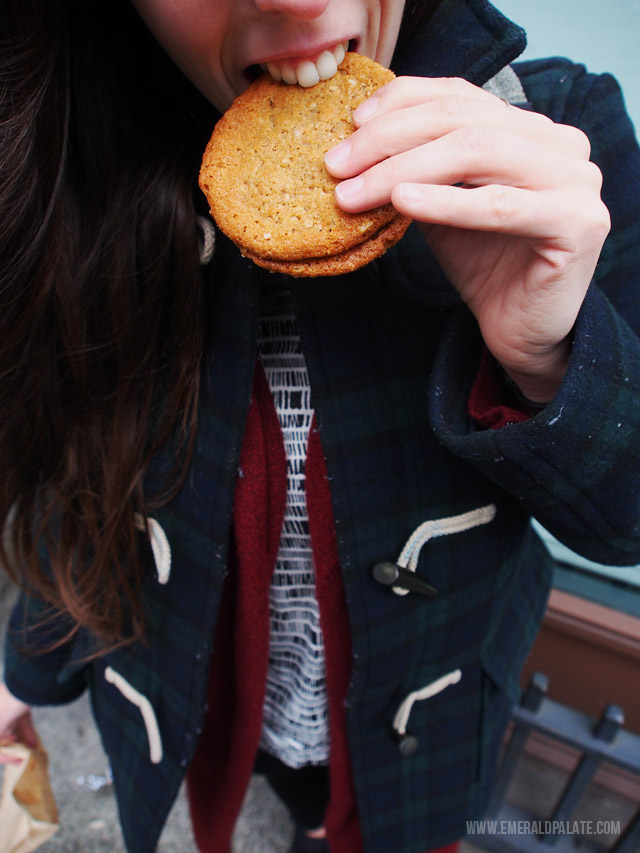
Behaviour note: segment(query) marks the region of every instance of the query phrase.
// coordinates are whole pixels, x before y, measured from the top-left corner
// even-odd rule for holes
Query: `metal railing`
[[[519,706],[515,707],[512,714],[512,729],[496,780],[485,819],[476,823],[474,831],[469,832],[466,840],[494,853],[564,853],[578,850],[582,853],[638,853],[640,849],[640,807],[608,848],[594,841],[592,821],[574,820],[574,814],[602,762],[606,762],[640,778],[640,737],[623,729],[624,717],[622,710],[613,704],[608,706],[598,721],[547,698],[548,679],[544,675],[534,674]],[[524,751],[527,740],[534,731],[579,751],[581,756],[550,814],[540,815],[506,800],[507,791]]]

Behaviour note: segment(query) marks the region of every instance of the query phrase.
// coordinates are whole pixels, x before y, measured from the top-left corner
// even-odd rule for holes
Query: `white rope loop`
[[[462,532],[489,523],[495,518],[496,508],[494,504],[487,505],[459,515],[426,521],[413,532],[407,541],[397,561],[398,566],[415,573],[422,548],[430,539]],[[398,595],[407,595],[410,590],[392,587],[394,593]]]
[[[137,690],[121,675],[111,667],[106,667],[104,675],[107,682],[113,684],[127,700],[138,707],[141,713],[146,730],[149,744],[150,759],[152,763],[157,764],[161,762],[163,754],[162,741],[156,716],[149,699]]]
[[[213,256],[215,248],[215,229],[213,223],[205,217],[196,214],[196,222],[202,234],[202,238],[199,242],[199,260],[201,266],[206,266],[211,260]]]
[[[165,585],[169,580],[171,568],[171,550],[169,542],[163,529],[159,523],[153,518],[148,518],[148,526],[142,515],[136,513],[136,527],[149,535],[152,550],[156,567],[158,583]]]
[[[393,726],[398,735],[402,735],[406,734],[409,719],[413,706],[417,701],[421,701],[432,697],[443,691],[448,687],[460,681],[461,677],[461,669],[456,669],[422,688],[407,695],[399,707],[394,717]]]

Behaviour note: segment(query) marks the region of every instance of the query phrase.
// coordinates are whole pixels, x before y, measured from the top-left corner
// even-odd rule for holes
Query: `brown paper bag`
[[[51,837],[58,828],[58,813],[48,777],[48,754],[40,743],[37,749],[32,749],[21,743],[0,746],[0,753],[21,759],[20,764],[3,764],[4,772],[2,791],[0,797],[0,853],[30,853]]]

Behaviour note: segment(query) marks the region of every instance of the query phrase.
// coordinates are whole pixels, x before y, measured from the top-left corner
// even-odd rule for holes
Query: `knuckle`
[[[440,103],[440,107],[445,117],[452,117],[456,118],[469,112],[469,99],[461,94],[459,93],[454,93],[441,99]]]
[[[462,93],[467,94],[471,85],[468,80],[465,80],[464,77],[448,77],[453,91]]]
[[[391,187],[411,179],[405,164],[405,159],[401,156],[392,156],[382,162],[379,167],[384,183]]]
[[[399,77],[395,77],[375,92],[376,96],[382,99],[388,96],[394,97],[397,93],[401,93],[411,87],[415,79],[405,76],[401,76]]]
[[[603,202],[600,202],[596,212],[594,224],[594,230],[598,235],[604,239],[607,236],[611,229],[611,216],[609,210]]]
[[[460,201],[456,193],[452,192],[445,192],[439,197],[438,204],[438,208],[439,214],[443,223],[455,224],[458,219],[460,212]]]
[[[551,118],[545,114],[533,111],[525,110],[520,110],[523,116],[530,121],[536,121],[539,125],[543,125],[551,126],[555,124]]]
[[[352,148],[352,156],[361,166],[368,166],[389,156],[392,152],[390,138],[389,123],[382,118],[374,117],[361,127],[350,137]]]
[[[351,144],[355,152],[362,156],[370,155],[379,143],[381,135],[385,133],[385,124],[379,117],[374,117],[355,132],[351,137]]]
[[[469,125],[453,132],[460,150],[466,154],[486,153],[492,149],[495,143],[495,136],[493,132],[490,128],[478,125]]]
[[[591,154],[591,144],[588,136],[581,129],[568,125],[562,125],[562,127],[567,143],[571,148],[575,155],[583,159],[588,160]]]
[[[577,233],[582,234],[582,240],[590,244],[600,244],[604,242],[611,228],[611,217],[608,208],[600,199],[595,205],[590,198],[584,198],[580,208],[580,213],[577,213],[577,208],[573,208],[576,212],[574,216],[574,220]]]
[[[592,149],[591,142],[586,133],[579,129],[575,129],[576,144],[581,149],[583,157],[588,160],[590,158]]]
[[[468,93],[471,84],[467,81],[460,77],[448,77],[443,81],[449,93],[452,95],[458,94],[463,95]]]
[[[492,219],[497,225],[505,226],[511,223],[517,216],[518,210],[515,198],[509,187],[498,185],[488,186],[489,206],[489,211]]]
[[[603,181],[603,176],[599,167],[591,161],[588,161],[585,165],[585,171],[587,178],[588,185],[598,192],[602,189]]]

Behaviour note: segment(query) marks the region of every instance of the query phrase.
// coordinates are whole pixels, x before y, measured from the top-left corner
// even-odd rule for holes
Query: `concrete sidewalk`
[[[68,706],[34,710],[34,721],[40,736],[50,754],[50,776],[60,815],[60,828],[54,837],[39,849],[44,853],[125,853],[112,786],[108,782],[108,766],[92,717],[87,696]],[[261,778],[255,778],[248,793],[242,815],[235,830],[233,853],[286,853],[293,830],[285,810]],[[158,847],[159,853],[197,853],[193,840],[185,793],[182,791],[169,817]]]

